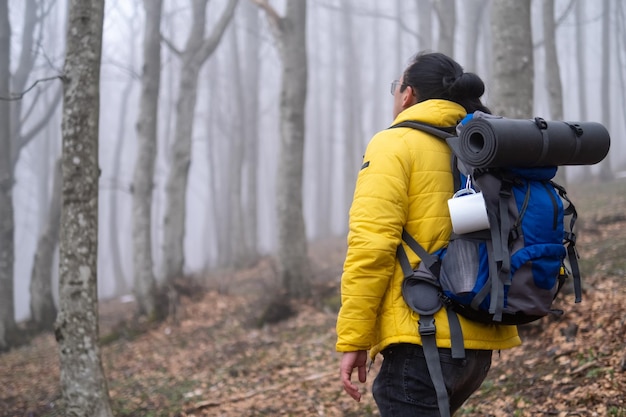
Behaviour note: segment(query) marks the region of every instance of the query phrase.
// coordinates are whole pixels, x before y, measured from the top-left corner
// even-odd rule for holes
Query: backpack
[[[446,308],[450,325],[452,358],[464,358],[463,338],[457,314],[482,323],[514,325],[529,323],[550,314],[560,315],[564,312],[552,308],[552,302],[569,276],[573,277],[575,302],[581,302],[581,282],[575,246],[576,238],[574,231],[577,213],[564,188],[552,181],[558,166],[532,166],[512,167],[504,166],[472,167],[459,149],[459,140],[467,123],[474,118],[491,118],[477,111],[469,116],[457,127],[442,128],[412,121],[401,122],[390,128],[407,127],[427,132],[447,142],[452,150],[452,172],[456,193],[471,194],[484,199],[485,229],[464,233],[452,233],[448,246],[431,255],[404,229],[401,239],[422,259],[417,269],[413,271],[402,243],[398,246],[397,255],[405,277],[402,286],[403,297],[408,306],[420,314],[418,326],[427,365],[437,393],[441,417],[449,417],[449,403],[441,371],[435,337],[434,314],[442,308]],[[548,126],[536,118],[535,123],[539,130]],[[538,136],[546,143],[545,131]]]

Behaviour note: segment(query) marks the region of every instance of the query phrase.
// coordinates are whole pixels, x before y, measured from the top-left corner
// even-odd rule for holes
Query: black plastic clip
[[[418,322],[419,326],[419,335],[424,336],[435,335],[436,333],[435,320],[433,316],[429,316],[425,317],[421,316]]]
[[[535,117],[534,122],[535,120],[535,123],[540,130],[546,130],[548,126],[546,121],[542,118],[538,117]]]

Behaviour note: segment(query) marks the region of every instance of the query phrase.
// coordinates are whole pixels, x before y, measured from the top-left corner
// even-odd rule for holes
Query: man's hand
[[[342,382],[344,390],[353,398],[357,401],[360,401],[361,397],[361,393],[359,391],[357,386],[351,382],[352,373],[354,368],[358,368],[358,378],[361,383],[366,383],[366,373],[367,351],[361,349],[360,351],[344,352],[341,360],[340,369],[341,382]]]

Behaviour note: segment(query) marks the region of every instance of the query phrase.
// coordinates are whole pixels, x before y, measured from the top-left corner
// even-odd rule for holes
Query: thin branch
[[[555,19],[555,31],[563,24],[565,20],[572,10],[573,6],[575,5],[577,1],[582,1],[580,0],[570,0],[570,2],[566,8],[563,12],[559,17]],[[533,48],[537,48],[542,47],[545,41],[544,39],[541,39],[533,43]],[[599,19],[594,19],[586,23],[593,22]]]
[[[24,96],[38,84],[41,82],[45,82],[54,80],[58,79],[63,80],[65,76],[63,74],[36,80],[29,88],[20,93],[10,93],[10,97],[6,97],[0,96],[0,100],[5,101],[15,101],[23,99]]]
[[[58,88],[53,97],[51,102],[46,111],[40,118],[39,122],[32,126],[30,130],[25,133],[21,135],[21,139],[20,143],[19,148],[22,148],[36,136],[47,124],[49,120],[52,116],[61,102],[63,88]]]
[[[570,0],[570,2],[562,14],[557,18],[555,22],[555,26],[558,28],[560,25],[562,23],[572,10],[577,1],[581,1],[579,0]]]
[[[199,62],[204,62],[211,55],[218,45],[221,38],[233,17],[238,1],[239,0],[230,0],[219,20],[215,25],[211,34],[204,42],[200,49],[198,54]]]
[[[398,16],[383,14],[364,9],[359,9],[357,10],[350,10],[351,14],[355,16],[366,17],[378,19],[390,20],[397,23],[400,28],[405,32],[413,36],[417,39],[422,39],[419,33],[408,26],[407,25],[400,16]],[[341,8],[337,6],[319,1],[318,3],[320,7],[328,9],[333,11],[342,12]]]
[[[271,6],[267,0],[251,0],[251,2],[259,7],[265,11],[269,22],[274,28],[276,30],[280,31],[282,18],[278,13],[275,8]]]
[[[168,48],[172,53],[178,57],[182,56],[182,51],[181,51],[167,38],[162,34],[161,35],[161,40]]]

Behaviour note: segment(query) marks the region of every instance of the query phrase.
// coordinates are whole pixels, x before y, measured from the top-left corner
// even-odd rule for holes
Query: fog
[[[391,123],[392,99],[389,93],[389,82],[398,78],[409,58],[421,49],[436,50],[440,26],[435,10],[431,10],[431,30],[427,33],[417,25],[418,15],[429,1],[309,0],[307,22],[308,84],[303,196],[307,236],[312,240],[346,235],[347,213],[352,190],[346,172],[355,177],[362,153],[371,136]],[[258,245],[260,253],[272,254],[276,247],[276,170],[280,146],[279,117],[281,72],[280,58],[263,13],[258,10],[259,30],[252,32],[243,16],[243,7],[250,7],[248,0],[241,0],[234,19],[215,52],[202,67],[195,109],[187,201],[185,241],[185,273],[197,274],[220,267],[220,244],[217,231],[228,209],[228,166],[231,155],[233,130],[250,121],[241,119],[233,86],[256,73],[259,77],[259,92],[244,90],[244,101],[259,94],[257,187]],[[101,76],[100,138],[99,263],[99,293],[101,297],[119,296],[112,276],[119,273],[132,288],[132,185],[136,151],[136,129],[142,58],[143,8],[140,0],[109,0],[106,5]],[[576,0],[556,0],[557,42],[563,93],[563,119],[605,122],[613,138],[608,159],[614,172],[624,171],[625,94],[626,50],[624,27],[626,15],[622,2],[612,3],[611,23],[610,106],[604,107],[601,94],[603,41],[602,30],[604,12],[599,1],[583,0],[582,44],[576,43]],[[15,228],[15,301],[17,321],[29,316],[29,285],[36,245],[46,221],[52,186],[52,168],[61,151],[61,103],[53,115],[18,155],[13,191]],[[61,82],[54,78],[62,73],[67,3],[62,0],[39,1],[39,13],[46,15],[35,31],[34,67],[28,74],[19,74],[26,3],[22,0],[9,0],[12,77],[27,76],[27,86],[37,85],[23,95],[21,114],[13,116],[22,121],[22,133],[34,127],[53,103]],[[165,192],[173,134],[180,62],[173,48],[183,49],[191,20],[189,0],[165,0],[161,29],[163,34],[159,132],[152,219],[156,278],[163,278],[161,270]],[[486,102],[488,106],[491,69],[489,1],[457,0],[453,56],[466,70],[478,73],[487,84]],[[541,0],[533,1],[534,84],[534,115],[551,118],[545,79]],[[258,39],[258,64],[242,60],[241,45],[253,37]],[[225,2],[216,0],[209,3],[207,18],[209,29],[216,21]],[[573,187],[584,171],[580,168],[567,167],[568,187]],[[585,57],[584,75],[576,66],[576,56],[583,50]],[[471,8],[481,8],[478,23],[468,21]],[[578,99],[581,87],[587,93],[586,115]],[[347,141],[355,139],[360,152],[348,152]],[[330,186],[320,183],[321,171],[331,176]],[[330,216],[320,217],[321,204],[330,207]],[[272,2],[279,11],[284,10],[284,2]],[[470,56],[471,44],[477,45],[475,56]]]

